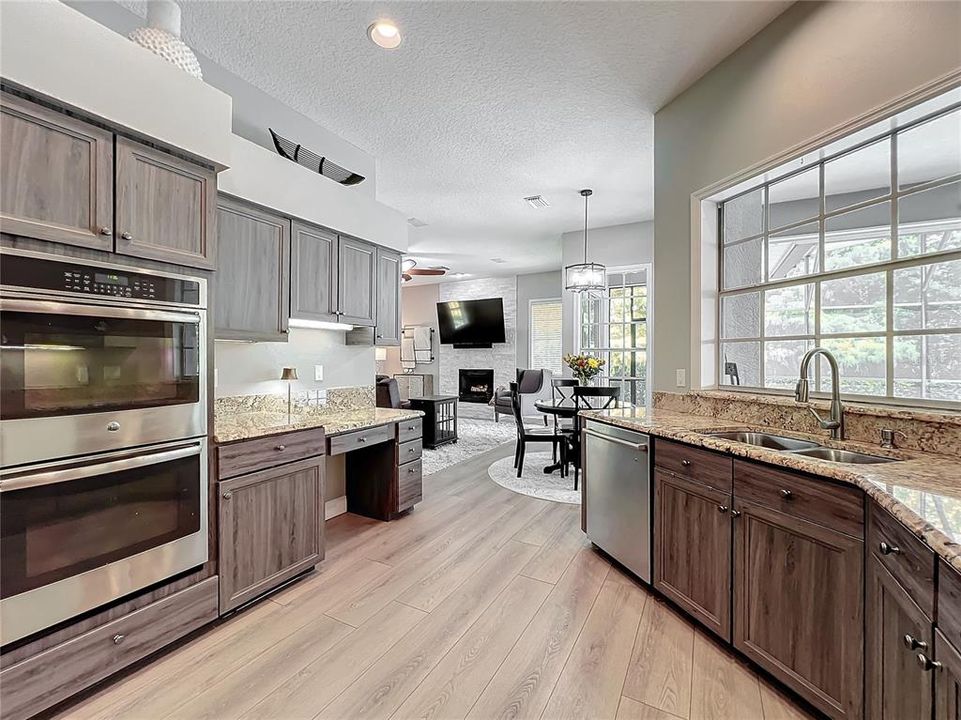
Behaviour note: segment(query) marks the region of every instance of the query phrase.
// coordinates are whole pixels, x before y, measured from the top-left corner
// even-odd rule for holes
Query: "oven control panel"
[[[0,285],[33,290],[48,290],[88,296],[103,296],[182,304],[200,305],[200,282],[178,277],[96,265],[75,263],[52,258],[29,256],[4,253],[0,262]]]

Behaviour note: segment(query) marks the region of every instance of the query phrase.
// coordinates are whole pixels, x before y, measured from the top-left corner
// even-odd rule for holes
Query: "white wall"
[[[517,307],[516,330],[516,365],[520,368],[530,368],[530,304],[531,300],[562,298],[564,292],[562,286],[562,274],[559,270],[539,273],[524,274],[516,276]]]
[[[439,300],[439,284],[429,284],[425,285],[407,285],[402,287],[401,294],[402,326],[426,326],[434,329],[433,343],[434,361],[430,363],[418,363],[413,372],[433,376],[435,391],[439,391],[439,355],[440,351],[436,305]],[[392,375],[402,373],[399,347],[387,348],[387,359],[383,365],[383,373]]]
[[[600,263],[610,268],[652,263],[653,257],[653,222],[642,222],[603,227],[589,230],[588,260]],[[571,353],[575,351],[576,313],[576,294],[563,290],[563,271],[562,269],[561,286],[563,301],[564,334],[563,341],[563,353]],[[584,256],[583,231],[575,231],[562,234],[562,246],[563,266],[583,262]]]
[[[961,67],[961,3],[919,2],[796,3],[761,32],[655,115],[654,307],[656,315],[651,346],[655,390],[674,389],[676,368],[691,369],[691,194],[804,143]]]

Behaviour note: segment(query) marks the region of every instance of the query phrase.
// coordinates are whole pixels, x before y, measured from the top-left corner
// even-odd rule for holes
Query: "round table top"
[[[534,404],[536,409],[543,413],[567,417],[572,417],[577,414],[578,409],[573,399],[569,398],[552,400],[537,400]]]

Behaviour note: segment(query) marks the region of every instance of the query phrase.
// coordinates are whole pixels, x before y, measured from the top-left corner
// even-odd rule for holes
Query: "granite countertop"
[[[334,410],[322,408],[299,408],[288,418],[287,413],[268,410],[240,410],[233,412],[219,412],[214,415],[214,441],[221,444],[240,440],[272,435],[296,430],[323,427],[328,436],[389,424],[400,420],[424,416],[423,412],[417,410],[377,408]]]
[[[832,441],[824,435],[813,435],[737,421],[660,409],[629,408],[600,411],[582,411],[581,416],[629,429],[824,477],[857,486],[910,529],[950,565],[961,572],[961,461],[958,457],[898,449],[888,450],[864,443]],[[730,430],[746,428],[817,441],[827,447],[837,447],[896,458],[898,462],[874,464],[842,464],[791,454],[703,435],[703,431]]]

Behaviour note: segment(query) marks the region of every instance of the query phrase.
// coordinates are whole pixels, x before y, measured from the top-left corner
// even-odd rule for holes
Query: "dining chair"
[[[620,386],[579,386],[574,388],[574,401],[578,410],[601,410],[615,407],[619,398],[621,390]],[[578,416],[574,415],[574,432],[569,437],[567,454],[574,468],[574,489],[578,490],[579,474],[581,467],[580,438]]]
[[[555,378],[552,382],[552,402],[556,403],[563,402],[570,402],[573,406],[574,402],[574,388],[579,385],[579,381],[574,378]],[[569,435],[573,433],[573,429],[574,423],[572,418],[565,418],[555,414],[553,415],[555,433],[563,435]],[[555,447],[553,462],[557,462],[557,450]]]
[[[520,396],[517,382],[511,382],[510,387],[512,406],[517,432],[517,441],[515,451],[514,466],[517,470],[517,475],[519,479],[522,475],[527,443],[552,443],[552,454],[556,452],[559,445],[562,461],[561,476],[565,477],[566,444],[562,436],[554,432],[554,428],[529,428],[524,426],[522,414]]]

